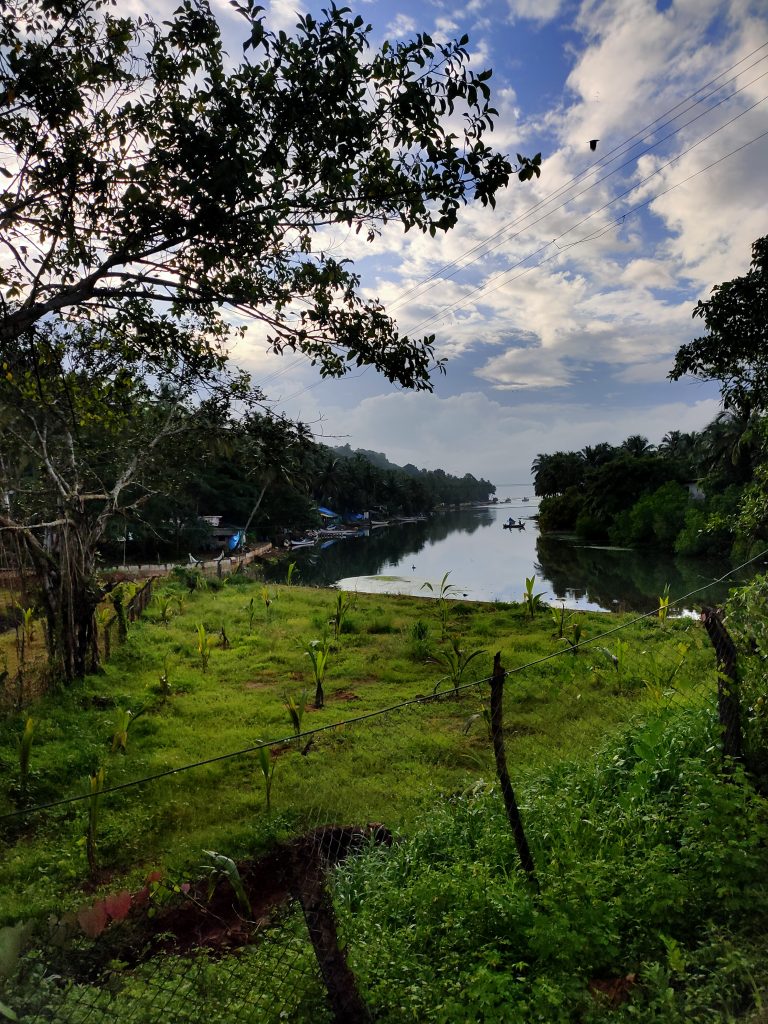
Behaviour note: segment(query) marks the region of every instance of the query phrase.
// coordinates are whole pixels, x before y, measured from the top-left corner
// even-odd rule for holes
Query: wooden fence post
[[[326,884],[325,871],[320,850],[312,851],[300,846],[291,850],[291,887],[301,906],[309,934],[329,999],[335,1024],[363,1024],[371,1018],[359,992],[355,977],[348,964],[338,938],[334,908]]]
[[[493,671],[491,683],[491,728],[496,768],[507,814],[514,836],[522,867],[534,885],[538,888],[534,862],[526,837],[522,820],[508,773],[505,751],[503,731],[503,692],[505,672],[500,662],[501,652],[497,652],[494,658]]]
[[[717,662],[718,706],[719,720],[723,730],[723,757],[740,759],[743,753],[741,724],[740,698],[737,678],[736,661],[736,647],[723,622],[719,610],[706,606],[701,613],[701,619],[715,650]]]

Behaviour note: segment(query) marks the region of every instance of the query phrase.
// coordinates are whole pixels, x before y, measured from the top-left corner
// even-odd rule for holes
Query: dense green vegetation
[[[536,494],[542,497],[539,524],[543,531],[574,531],[584,539],[632,546],[655,545],[685,556],[733,552],[736,557],[753,556],[768,545],[768,393],[765,374],[766,332],[768,328],[768,239],[756,240],[748,274],[717,286],[709,299],[698,302],[693,315],[704,320],[708,334],[680,347],[670,376],[675,380],[686,374],[720,383],[724,409],[702,432],[669,431],[657,448],[641,435],[633,435],[616,447],[603,443],[573,451],[538,455],[532,466]]]
[[[329,592],[236,581],[187,595],[179,584],[169,584],[102,673],[50,696],[31,709],[34,731],[24,780],[20,768],[26,716],[12,715],[0,727],[4,810],[88,792],[88,778],[104,767],[106,788],[268,739],[286,737],[272,761],[271,812],[256,752],[101,797],[94,862],[88,865],[88,801],[3,821],[2,914],[4,923],[76,910],[106,891],[139,890],[149,872],[159,868],[174,885],[199,876],[203,849],[238,859],[259,855],[276,841],[324,822],[385,822],[399,837],[391,849],[373,848],[335,870],[334,899],[351,962],[377,1020],[450,1021],[731,1021],[754,1005],[765,985],[768,807],[742,769],[723,775],[719,754],[714,657],[698,622],[649,617],[602,639],[599,634],[627,619],[546,608],[358,595],[348,605]],[[299,916],[293,911],[242,956],[190,961],[163,958],[113,980],[128,987],[115,1004],[109,990],[49,982],[38,958],[23,961],[32,989],[5,988],[0,1003],[60,1007],[60,1020],[84,1020],[94,997],[113,1021],[203,1012],[207,1020],[277,1020],[281,1011],[298,1020],[326,1020],[322,992],[311,978],[311,951]],[[505,692],[508,759],[535,858],[541,891],[538,896],[524,879],[495,784],[481,685],[438,703],[420,704],[296,742],[286,697],[302,710],[304,731],[452,685],[451,650],[464,652],[501,650],[508,670],[562,649],[562,655],[510,676]],[[748,627],[765,604],[765,583],[757,583],[734,607],[734,627],[745,657],[748,767],[760,774],[765,715],[759,666],[766,638]],[[328,636],[324,709],[311,709],[315,678],[305,647]],[[474,659],[464,680],[488,674],[490,653]],[[288,979],[274,966],[285,954],[295,966]],[[578,637],[596,642],[574,651]]]

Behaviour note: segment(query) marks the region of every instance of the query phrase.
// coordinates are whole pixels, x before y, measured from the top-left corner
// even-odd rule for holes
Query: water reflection
[[[351,590],[419,593],[425,579],[436,585],[447,571],[459,594],[478,601],[521,601],[527,576],[537,575],[536,590],[543,592],[546,602],[564,601],[568,608],[649,611],[658,607],[658,597],[668,582],[673,600],[726,574],[730,567],[726,562],[682,560],[659,552],[581,546],[571,538],[538,535],[534,520],[526,520],[526,531],[508,531],[501,528],[509,516],[525,518],[536,511],[527,505],[502,505],[437,514],[427,522],[403,524],[372,531],[368,537],[337,541],[325,549],[314,548],[295,551],[289,558],[296,562],[301,583],[330,587],[342,579]],[[734,581],[713,585],[689,602],[689,607],[723,600]],[[268,578],[277,581],[286,578],[286,562],[279,562],[267,568]]]

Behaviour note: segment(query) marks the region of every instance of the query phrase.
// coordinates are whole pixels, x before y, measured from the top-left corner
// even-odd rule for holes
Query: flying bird
[[[588,142],[590,143],[589,144],[590,150],[594,152],[596,150],[598,142],[601,140],[597,139],[593,139]]]

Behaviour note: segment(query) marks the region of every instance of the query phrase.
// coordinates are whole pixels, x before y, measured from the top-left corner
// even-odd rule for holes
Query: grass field
[[[117,889],[137,890],[153,870],[177,880],[198,878],[204,849],[236,859],[258,856],[277,842],[321,824],[383,822],[400,838],[392,852],[372,851],[339,872],[335,899],[345,927],[355,932],[350,955],[381,1020],[588,1021],[596,1011],[587,983],[602,972],[644,973],[643,1011],[619,1020],[732,1020],[757,997],[764,919],[748,940],[735,938],[747,906],[757,909],[754,872],[766,869],[764,804],[738,784],[713,780],[716,768],[715,663],[704,633],[696,620],[644,620],[505,605],[357,594],[347,602],[334,591],[236,582],[190,594],[168,583],[101,673],[30,708],[34,729],[27,773],[19,768],[23,714],[9,717],[0,724],[0,814],[88,794],[90,777],[103,768],[105,791],[88,866],[88,800],[5,818],[0,869],[0,924],[64,913]],[[506,670],[505,721],[509,769],[527,818],[544,885],[538,904],[526,887],[493,785],[494,767],[486,720],[488,685],[464,686],[488,676],[496,650]],[[690,928],[706,931],[709,957],[740,954],[744,967],[723,1009],[701,1016],[687,996],[685,972],[699,963]],[[704,886],[709,871],[720,879],[698,911],[686,911],[685,885]],[[270,809],[258,751],[227,755],[272,740]],[[323,708],[314,709],[317,650],[327,653]],[[321,992],[302,1015],[293,1005],[291,1020],[323,1020]],[[410,975],[421,980],[405,994],[392,1003],[393,985]],[[302,712],[302,740],[294,740],[288,701]],[[718,848],[719,835],[725,851],[743,849],[745,862],[738,870]],[[213,759],[218,760],[136,785],[130,783]],[[695,867],[680,868],[680,835]],[[411,701],[396,711],[365,718],[370,712]],[[299,957],[307,961],[306,940],[296,939]],[[477,990],[463,1016],[467,985]],[[488,914],[508,924],[481,925]],[[521,941],[539,950],[527,959]],[[436,690],[446,697],[424,703]]]

